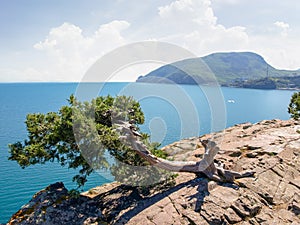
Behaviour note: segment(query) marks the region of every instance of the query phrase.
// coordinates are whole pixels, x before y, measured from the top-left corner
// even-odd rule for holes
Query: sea
[[[6,223],[11,216],[23,205],[27,203],[36,192],[55,182],[63,181],[68,190],[77,186],[72,182],[72,178],[78,171],[62,167],[57,163],[46,163],[42,165],[35,165],[22,169],[16,162],[8,160],[9,154],[8,144],[25,140],[27,136],[25,123],[26,115],[30,113],[38,113],[57,112],[61,106],[68,104],[67,99],[72,93],[81,101],[89,100],[100,95],[109,95],[113,96],[126,95],[138,100],[145,115],[145,123],[140,126],[141,131],[151,134],[151,141],[160,142],[164,146],[178,140],[221,130],[235,124],[249,122],[254,123],[268,119],[289,119],[287,108],[291,97],[294,91],[288,90],[262,90],[189,85],[130,83],[9,83],[0,83],[0,223]],[[84,190],[115,180],[108,170],[100,172],[92,174],[84,187]]]

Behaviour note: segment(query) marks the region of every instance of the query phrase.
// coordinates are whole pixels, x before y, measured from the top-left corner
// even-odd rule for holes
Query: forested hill
[[[287,70],[279,70],[273,67],[266,62],[263,57],[255,53],[249,52],[231,52],[229,53],[214,53],[203,57],[187,59],[163,66],[155,70],[144,76],[140,76],[137,80],[137,82],[155,82],[153,83],[161,82],[166,83],[193,84],[198,83],[207,84],[211,82],[212,75],[214,75],[219,83],[224,86],[234,86],[243,87],[245,85],[251,88],[251,84],[255,84],[257,79],[261,82],[259,88],[264,88],[264,82],[266,81],[268,87],[277,88],[277,83],[280,84],[278,88],[300,87],[300,70],[291,71]],[[270,86],[270,81],[275,84]]]

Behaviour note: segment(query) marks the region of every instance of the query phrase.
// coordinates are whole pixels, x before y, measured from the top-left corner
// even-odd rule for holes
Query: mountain
[[[300,80],[300,70],[278,70],[267,63],[262,56],[252,52],[231,52],[227,53],[214,53],[203,57],[187,59],[163,66],[155,70],[144,76],[140,76],[137,80],[137,82],[151,82],[189,84],[207,84],[215,82],[215,78],[217,79],[218,83],[224,86],[234,86],[243,84],[244,81],[252,81],[262,79],[267,77],[277,79],[272,79],[275,83],[281,79],[279,78],[285,78],[285,80],[290,78],[299,76],[299,82]]]

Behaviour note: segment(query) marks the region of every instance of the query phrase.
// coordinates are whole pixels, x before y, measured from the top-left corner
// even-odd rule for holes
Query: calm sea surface
[[[43,165],[37,165],[22,169],[14,162],[8,161],[8,144],[18,141],[23,141],[26,137],[25,118],[28,113],[56,111],[63,105],[67,104],[66,99],[75,92],[79,99],[88,99],[92,96],[109,94],[113,96],[122,94],[134,96],[140,103],[146,118],[145,124],[141,127],[142,131],[150,133],[153,141],[157,141],[165,145],[185,137],[195,136],[219,130],[237,123],[250,122],[254,123],[261,120],[277,118],[282,119],[288,119],[287,106],[293,91],[266,90],[258,90],[231,88],[214,88],[183,85],[172,85],[129,83],[90,84],[80,85],[73,83],[18,83],[14,84],[0,84],[0,223],[5,223],[13,213],[30,200],[33,194],[50,184],[62,180],[69,189],[75,187],[71,180],[77,171],[61,167],[55,163],[47,163]],[[93,174],[86,185],[85,190],[98,185],[112,181],[113,177],[107,171],[102,174]],[[96,89],[98,92],[89,92]]]

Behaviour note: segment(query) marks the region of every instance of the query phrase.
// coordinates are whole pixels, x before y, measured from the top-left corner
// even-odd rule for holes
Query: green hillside
[[[210,84],[216,78],[219,84],[226,86],[241,86],[242,83],[251,81],[260,80],[267,77],[272,79],[276,82],[280,80],[274,78],[284,78],[283,84],[291,80],[290,77],[300,76],[300,71],[279,70],[273,67],[266,62],[263,57],[255,53],[249,52],[231,52],[229,53],[216,53],[203,57],[188,59],[163,66],[155,70],[144,76],[138,78],[137,82],[152,82],[169,83],[192,84],[200,83],[201,84]]]
[[[229,85],[229,86],[234,87],[248,88],[261,89],[300,89],[300,76],[296,76],[290,77],[292,76],[288,76],[284,77],[268,77],[264,78],[254,79],[243,81],[236,81]]]

